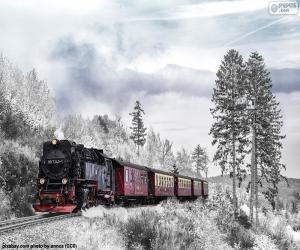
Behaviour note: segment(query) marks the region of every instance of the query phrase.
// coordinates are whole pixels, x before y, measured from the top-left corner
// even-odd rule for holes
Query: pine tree
[[[264,192],[267,199],[272,203],[274,203],[274,199],[278,192],[277,185],[281,178],[280,170],[286,167],[280,163],[282,145],[281,140],[285,137],[280,134],[282,124],[282,118],[275,97],[272,92],[272,84],[269,72],[266,70],[263,58],[257,52],[253,52],[246,64],[247,84],[247,99],[249,104],[248,115],[252,133],[251,152],[251,161],[250,206],[250,221],[253,222],[253,207],[255,204],[256,212],[256,227],[258,224],[258,185],[262,185],[264,180],[271,185]]]
[[[138,101],[137,100],[134,107],[134,111],[131,113],[129,114],[133,117],[132,120],[132,127],[129,128],[132,130],[130,138],[132,139],[137,146],[138,148],[138,156],[139,154],[139,148],[145,144],[146,140],[146,129],[143,122],[142,115],[145,115],[145,113],[141,106],[141,103]]]
[[[233,182],[233,201],[235,216],[237,213],[236,180],[239,179],[239,185],[245,176],[245,170],[243,167],[247,144],[247,138],[248,130],[244,110],[246,106],[246,102],[244,100],[245,68],[242,57],[236,50],[230,50],[224,57],[217,74],[216,86],[213,91],[212,100],[216,106],[210,110],[215,121],[211,128],[210,134],[212,134],[213,138],[212,145],[217,145],[217,150],[214,156],[213,160],[220,165],[222,174],[229,172]]]
[[[195,163],[196,171],[197,175],[201,175],[200,172],[201,171],[205,173],[206,178],[207,178],[208,166],[208,157],[205,149],[203,148],[198,144],[195,148],[192,154],[192,158],[194,165]]]

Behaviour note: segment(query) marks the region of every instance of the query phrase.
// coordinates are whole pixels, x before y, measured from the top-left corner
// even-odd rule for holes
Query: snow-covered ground
[[[45,245],[50,247],[53,246],[56,250],[60,246],[54,247],[55,245],[76,244],[76,248],[68,248],[71,249],[84,249],[95,250],[99,249],[103,250],[108,249],[116,250],[121,249],[125,249],[125,244],[121,234],[119,234],[113,224],[109,226],[104,222],[103,218],[109,215],[112,218],[118,218],[118,220],[123,221],[127,220],[129,216],[141,211],[144,209],[148,209],[150,207],[132,208],[122,208],[124,207],[109,209],[100,206],[98,207],[89,209],[80,217],[76,217],[33,226],[28,227],[0,235],[0,246],[7,245],[18,245],[19,247],[22,245],[41,245],[29,249],[41,249],[42,245],[45,250]]]
[[[75,243],[74,240],[70,234],[70,229],[77,231],[80,226],[84,221],[84,217],[73,217],[75,218],[66,219],[28,227],[20,229],[0,235],[0,246],[12,244],[15,245],[27,245],[27,244],[31,245],[36,244],[46,245],[69,244]],[[32,249],[42,249],[37,247],[35,248],[29,248]]]
[[[126,249],[131,249],[136,246],[128,246],[128,236],[130,239],[130,230],[134,230],[133,234],[142,234],[137,236],[147,240],[147,235],[142,235],[147,233],[148,225],[154,225],[158,224],[158,218],[163,222],[159,222],[162,230],[161,233],[169,233],[173,234],[174,229],[182,235],[189,235],[186,228],[178,226],[185,220],[189,220],[189,225],[195,223],[190,219],[192,215],[192,211],[188,212],[186,207],[173,207],[174,211],[168,207],[167,208],[161,205],[156,206],[149,206],[133,208],[128,208],[120,207],[109,209],[100,206],[95,208],[92,208],[83,213],[81,217],[67,219],[30,227],[19,230],[0,236],[0,244],[13,244],[17,245],[26,244],[38,244],[50,246],[55,245],[76,244],[77,249],[88,250],[111,250]],[[221,241],[218,232],[210,237],[206,231],[202,227],[198,227],[197,234],[207,242],[203,244],[213,244],[217,241]],[[173,246],[164,247],[163,249],[177,249],[175,246],[182,242],[181,238],[174,235],[174,239]],[[222,249],[232,249],[225,243],[221,242]],[[137,225],[137,227],[142,226],[141,230],[135,230]],[[167,215],[165,211],[171,211],[172,214]],[[138,219],[139,224],[135,224],[135,219]],[[191,239],[197,236],[191,235]],[[140,249],[139,245],[134,249]],[[165,238],[162,235],[163,243]],[[42,249],[40,248],[30,248],[33,249]],[[157,242],[156,245],[161,243]],[[134,221],[131,223],[128,221]],[[214,228],[212,231],[216,231]]]
[[[224,210],[215,210],[213,206],[207,205],[203,206],[201,202],[185,203],[179,203],[175,201],[169,201],[158,205],[132,208],[117,207],[109,209],[100,206],[84,211],[81,217],[76,217],[34,226],[14,231],[0,236],[0,246],[11,244],[18,245],[28,244],[30,245],[35,244],[40,246],[26,249],[46,249],[44,246],[59,245],[64,248],[54,247],[51,249],[66,249],[64,244],[74,244],[77,246],[69,249],[92,250],[110,250],[133,249],[142,249],[141,241],[152,238],[151,245],[156,249],[183,249],[186,243],[190,245],[186,249],[206,249],[211,250],[224,249],[237,249],[231,247],[228,243],[228,236],[219,230],[216,221],[222,219],[224,214],[218,214]],[[295,232],[290,226],[285,223],[284,217],[271,214],[265,217],[261,217],[261,227],[264,231],[264,234],[256,234],[246,230],[243,234],[247,234],[253,238],[253,250],[263,249],[274,250],[278,249],[275,243],[274,237],[278,237],[279,233],[286,235],[281,238],[289,239],[290,234],[297,243],[300,250],[300,232]],[[223,224],[230,226],[231,222],[226,219]],[[240,208],[247,214],[247,207],[245,206]],[[128,244],[128,242],[134,242],[134,244]]]
[[[26,249],[44,249],[48,247],[54,249],[58,249],[61,247],[53,245],[63,245],[65,250],[65,244],[76,244],[76,247],[72,247],[68,249],[87,249],[91,250],[104,249],[124,249],[124,245],[122,245],[122,239],[116,235],[116,231],[112,228],[102,228],[101,221],[96,218],[89,218],[92,211],[87,213],[89,217],[84,216],[66,219],[38,225],[28,227],[0,235],[0,246],[13,244],[18,246],[25,245],[42,245],[40,246]],[[99,210],[102,211],[101,207]]]

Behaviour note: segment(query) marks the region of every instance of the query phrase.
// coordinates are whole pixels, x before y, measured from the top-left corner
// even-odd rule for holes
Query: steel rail
[[[22,220],[16,221],[14,223],[2,224],[2,226],[0,228],[0,234],[18,229],[25,227],[49,222],[58,220],[70,218],[78,216],[80,216],[80,214],[79,213],[75,213],[73,214],[62,214],[64,215],[58,214],[52,214],[45,217],[40,218],[42,217],[28,216],[31,217],[36,217],[34,218],[26,218],[26,220]]]
[[[42,218],[46,215],[31,215],[33,216],[28,216],[14,219],[8,220],[0,221],[0,227],[8,225],[17,223],[27,221],[38,218]]]

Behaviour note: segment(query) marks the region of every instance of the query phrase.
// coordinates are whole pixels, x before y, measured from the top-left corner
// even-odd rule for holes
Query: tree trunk
[[[255,160],[255,170],[254,168],[255,176],[255,181],[254,179],[255,183],[255,204],[256,218],[256,222],[255,224],[257,228],[259,224],[258,211],[258,173],[257,164]],[[256,155],[256,152],[255,153]]]
[[[138,135],[137,133],[138,140],[137,141],[138,151],[137,155],[139,159],[139,150],[140,136],[140,126],[139,124],[137,130],[138,128]]]
[[[252,126],[252,144],[251,161],[251,172],[250,195],[250,222],[252,225],[253,221],[253,208],[254,204],[253,203],[255,191],[255,170],[254,172],[255,166],[255,135],[255,128],[256,127]]]
[[[253,125],[253,129],[252,148],[251,167],[252,169],[253,167],[253,176],[252,181],[253,179],[252,192],[253,190],[252,197],[252,210],[253,208],[253,198],[255,198],[255,215],[256,215],[255,219],[255,223],[256,229],[258,226],[258,173],[257,169],[256,152],[256,109],[256,99],[254,99],[254,110]],[[253,209],[252,212],[253,214]]]
[[[238,214],[237,208],[237,204],[236,189],[236,164],[235,147],[235,136],[233,135],[232,147],[233,149],[233,198],[234,214],[236,218]]]

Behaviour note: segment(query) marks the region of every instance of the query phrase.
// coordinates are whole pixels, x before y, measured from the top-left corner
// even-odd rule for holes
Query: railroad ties
[[[74,213],[70,214],[47,214],[30,216],[11,220],[0,221],[0,234],[1,234],[18,229],[25,227],[49,222],[57,220],[65,219],[73,217],[79,216],[82,214],[78,213]]]

